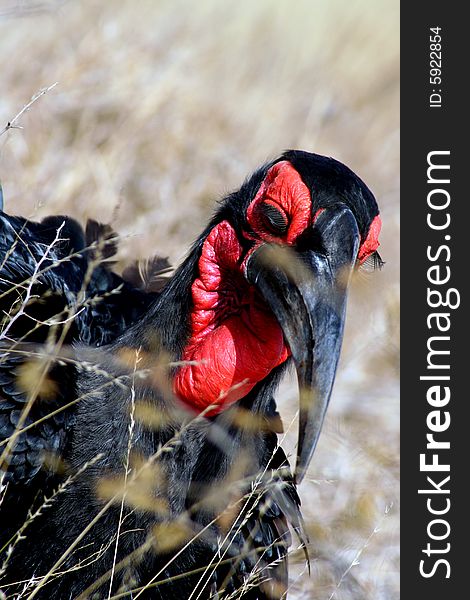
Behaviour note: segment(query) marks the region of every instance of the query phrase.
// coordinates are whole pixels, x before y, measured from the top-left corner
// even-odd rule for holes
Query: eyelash
[[[360,266],[361,270],[368,272],[372,272],[377,270],[381,270],[385,263],[381,258],[378,252],[374,251]]]
[[[262,216],[263,224],[269,232],[274,235],[284,235],[287,231],[289,225],[287,217],[282,211],[271,204],[263,203],[260,207],[260,212]]]

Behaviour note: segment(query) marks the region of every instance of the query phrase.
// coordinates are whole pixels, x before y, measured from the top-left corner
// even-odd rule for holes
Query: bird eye
[[[284,212],[267,202],[263,202],[260,206],[260,211],[263,218],[263,223],[269,232],[275,235],[282,235],[286,233],[288,228],[288,220]]]

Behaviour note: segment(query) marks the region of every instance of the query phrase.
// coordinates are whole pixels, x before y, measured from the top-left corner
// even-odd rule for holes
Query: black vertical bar
[[[468,462],[470,441],[469,395],[465,374],[470,371],[470,354],[466,346],[470,331],[467,307],[469,270],[466,265],[470,239],[470,187],[467,182],[470,171],[470,152],[467,142],[470,130],[466,92],[469,69],[467,45],[470,31],[461,3],[430,1],[422,3],[401,3],[401,171],[402,351],[401,417],[402,421],[402,536],[401,584],[402,599],[466,597],[468,593],[467,541],[470,536],[470,518],[468,508],[470,470]],[[427,173],[430,162],[451,168],[433,168]],[[439,349],[450,354],[431,354]],[[420,454],[425,457],[420,468]],[[433,460],[437,470],[431,471]]]

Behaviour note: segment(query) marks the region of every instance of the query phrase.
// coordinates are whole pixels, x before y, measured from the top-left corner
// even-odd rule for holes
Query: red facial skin
[[[379,215],[374,217],[374,218],[370,226],[368,234],[365,240],[361,244],[358,254],[358,260],[362,265],[369,256],[375,252],[380,244],[378,238],[380,233],[381,227],[381,219]]]
[[[199,413],[214,405],[205,415],[214,415],[245,396],[260,381],[289,357],[290,352],[285,343],[282,331],[277,321],[255,289],[244,277],[242,249],[234,229],[226,220],[214,227],[204,242],[199,263],[199,274],[192,286],[193,309],[190,317],[191,335],[182,357],[183,361],[197,362],[180,367],[175,376],[173,386],[175,394]],[[264,241],[292,245],[303,231],[312,223],[310,193],[297,172],[288,161],[281,161],[270,168],[255,197],[247,209],[247,220],[254,233],[246,236],[256,240],[255,247]],[[286,216],[287,230],[282,237],[274,236],[265,225],[260,207],[263,202],[270,203]],[[379,245],[377,225],[365,242],[367,257]],[[314,217],[314,221],[322,209]]]
[[[270,168],[257,193],[247,210],[247,221],[257,235],[257,238],[267,242],[274,242],[293,245],[299,236],[311,223],[311,200],[309,191],[297,172],[288,161],[280,161]],[[275,236],[265,228],[260,208],[263,203],[271,204],[284,214],[289,224],[286,234],[281,237]]]

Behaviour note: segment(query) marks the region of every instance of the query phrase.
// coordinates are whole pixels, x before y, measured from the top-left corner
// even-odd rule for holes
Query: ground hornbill
[[[377,251],[381,217],[371,191],[350,169],[333,159],[299,151],[290,151],[256,171],[238,190],[225,198],[181,265],[162,284],[166,263],[155,258],[144,274],[134,266],[120,277],[111,270],[117,242],[110,228],[90,221],[85,232],[74,220],[56,215],[38,223],[0,213],[0,305],[3,317],[0,345],[0,445],[3,480],[0,511],[1,588],[7,597],[54,598],[271,599],[285,597],[287,586],[287,551],[291,541],[288,527],[305,544],[296,485],[302,480],[316,445],[331,393],[342,340],[347,288],[352,270],[366,262],[381,263]],[[299,430],[297,460],[293,476],[278,439],[282,426],[273,395],[288,363],[295,364],[299,386]]]

